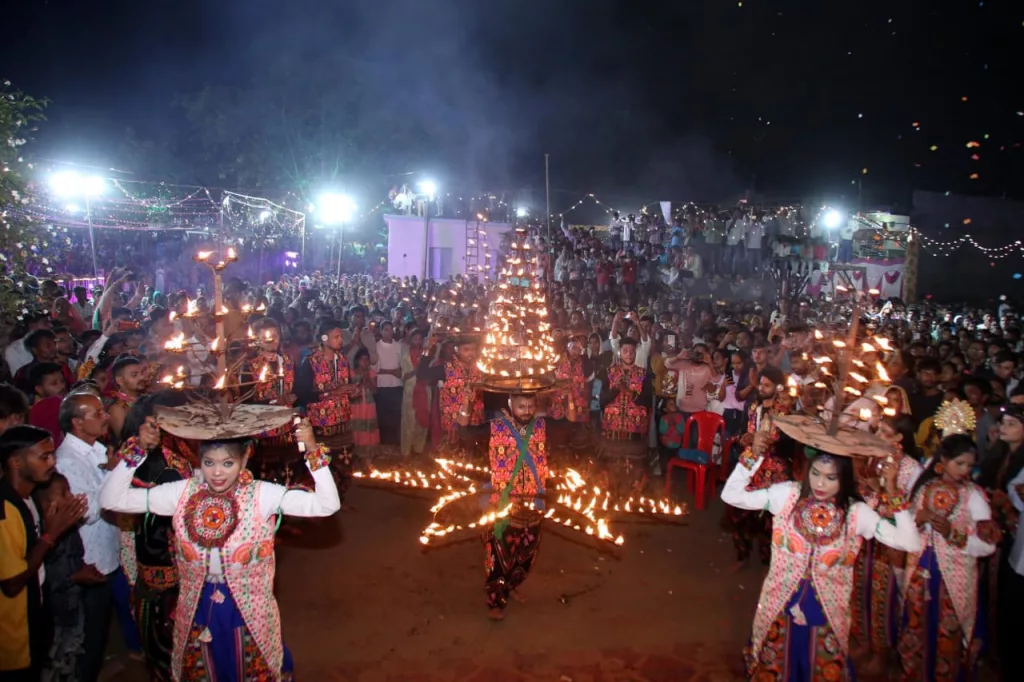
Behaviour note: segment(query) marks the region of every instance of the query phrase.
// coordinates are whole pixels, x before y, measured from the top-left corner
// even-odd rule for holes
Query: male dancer
[[[254,333],[259,350],[246,359],[241,374],[244,382],[253,382],[251,402],[259,404],[269,404],[291,407],[297,401],[293,391],[295,373],[291,358],[280,353],[281,333],[279,323],[271,318],[265,318],[255,325]],[[294,427],[290,423],[279,428],[266,431],[257,435],[255,454],[259,467],[259,479],[270,480],[286,485],[291,483],[291,460],[302,461],[295,456]]]
[[[485,534],[486,558],[485,562],[487,599],[490,619],[503,620],[508,599],[526,578],[533,565],[538,548],[545,487],[548,471],[545,422],[543,417],[535,416],[536,400],[534,395],[514,394],[509,398],[508,407],[500,417],[490,422],[489,457],[492,483],[491,506],[496,512],[509,508],[509,515],[495,523]],[[458,417],[463,427],[469,423],[469,416],[463,411]]]
[[[328,320],[321,323],[318,332],[321,346],[303,360],[296,377],[296,392],[300,405],[304,408],[318,440],[326,445],[335,456],[331,459],[331,467],[341,500],[351,482],[352,468],[351,451],[352,441],[348,426],[351,414],[349,398],[359,388],[350,384],[350,372],[348,363],[342,352],[343,343],[341,325],[336,321]]]
[[[784,375],[779,369],[769,365],[760,370],[757,397],[748,408],[747,432],[741,440],[745,448],[739,462],[751,464],[764,454],[764,461],[747,487],[751,490],[765,489],[774,484],[793,480],[792,459],[783,457],[779,451],[778,443],[781,436],[781,431],[770,422],[774,416],[788,413],[786,407],[777,400],[778,392],[784,390]],[[732,533],[738,560],[733,570],[739,570],[745,566],[752,552],[755,538],[758,542],[762,564],[768,565],[771,557],[771,516],[758,511],[750,511],[728,506],[725,515],[725,525]]]
[[[603,376],[600,401],[602,408],[602,433],[608,470],[601,487],[628,494],[642,492],[647,482],[647,464],[644,460],[647,449],[647,439],[649,428],[649,407],[652,403],[652,383],[645,366],[636,365],[637,351],[637,341],[630,337],[624,337],[620,340],[619,361],[611,366]]]
[[[440,408],[442,433],[448,443],[454,445],[460,441],[463,447],[470,446],[474,435],[465,431],[465,427],[473,427],[482,426],[485,422],[483,394],[478,385],[482,382],[483,377],[476,365],[478,349],[478,340],[471,336],[461,336],[454,341],[455,354],[444,366],[444,378],[440,396]],[[460,439],[460,426],[463,427],[462,431]],[[483,437],[481,433],[481,451]]]

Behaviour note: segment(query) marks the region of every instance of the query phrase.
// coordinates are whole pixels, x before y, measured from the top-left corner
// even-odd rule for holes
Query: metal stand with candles
[[[828,409],[823,405],[817,408],[826,414],[819,416],[793,415],[775,416],[772,424],[799,442],[828,453],[840,455],[889,458],[892,454],[892,447],[867,430],[855,427],[860,423],[875,419],[878,409],[887,414],[886,399],[881,393],[870,397],[877,405],[863,407],[855,415],[847,414],[847,395],[857,399],[864,398],[871,384],[889,384],[889,378],[881,362],[877,358],[873,366],[869,362],[872,356],[893,350],[886,338],[872,336],[858,343],[863,295],[877,295],[877,291],[871,290],[864,294],[851,293],[852,307],[848,329],[845,338],[826,339],[819,329],[814,332],[820,350],[813,359],[822,375],[832,379],[830,388],[823,380],[814,386],[823,389],[831,388],[832,404]],[[837,285],[836,290],[844,293],[851,290]],[[797,391],[795,383],[790,383],[790,392]],[[834,372],[828,369],[829,365],[837,367]]]
[[[201,251],[193,259],[210,268],[214,278],[214,306],[215,336],[204,349],[208,357],[196,367],[185,361],[174,371],[159,377],[159,382],[167,387],[189,391],[189,404],[179,408],[159,408],[156,418],[161,427],[182,438],[200,440],[240,438],[283,426],[293,418],[294,412],[290,407],[245,404],[253,395],[257,386],[282,379],[265,367],[259,376],[244,381],[241,371],[248,351],[256,341],[250,327],[246,341],[231,346],[224,325],[229,312],[224,304],[222,274],[227,267],[238,259],[234,249],[230,247],[222,259],[213,261],[214,251]],[[164,343],[164,352],[174,355],[196,354],[194,345],[186,343],[184,332]],[[200,316],[195,301],[189,301],[184,318],[194,319]],[[252,310],[244,305],[240,313],[240,324],[245,324]],[[208,387],[203,385],[205,379],[213,379],[213,385]]]

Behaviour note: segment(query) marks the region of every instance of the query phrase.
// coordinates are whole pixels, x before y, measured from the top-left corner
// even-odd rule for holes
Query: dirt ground
[[[722,502],[684,518],[682,526],[621,524],[627,542],[616,557],[579,544],[545,526],[537,564],[521,591],[526,604],[510,603],[505,621],[495,623],[486,619],[482,544],[474,541],[423,552],[416,538],[428,519],[429,499],[377,489],[354,487],[346,501],[357,509],[302,526],[301,536],[281,534],[277,558],[277,594],[283,621],[284,638],[295,659],[297,679],[321,682],[496,682],[721,681],[741,679],[740,651],[749,629],[763,574],[758,567],[730,575],[731,545],[718,528]],[[139,664],[129,660],[115,634],[105,678],[132,682],[146,678]]]

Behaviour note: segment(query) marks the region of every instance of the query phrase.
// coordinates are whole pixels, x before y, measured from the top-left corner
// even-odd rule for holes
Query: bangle
[[[38,541],[52,547],[54,546],[54,540],[50,537],[48,533],[44,533],[40,535]]]
[[[118,452],[118,458],[122,461],[126,462],[130,468],[137,468],[147,456],[146,452],[141,446],[136,437],[130,437]]]
[[[908,502],[903,495],[897,493],[892,495],[882,492],[880,495],[880,503],[889,509],[888,510],[894,514],[900,511],[905,511],[910,508]]]
[[[324,444],[318,443],[316,448],[311,452],[307,452],[305,457],[308,467],[312,473],[324,467],[328,466],[331,460],[330,451]]]

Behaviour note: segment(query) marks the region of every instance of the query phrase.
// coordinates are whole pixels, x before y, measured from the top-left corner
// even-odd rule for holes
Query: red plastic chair
[[[721,441],[725,446],[725,422],[723,416],[707,411],[701,411],[690,416],[685,423],[683,433],[683,444],[685,449],[689,449],[691,424],[697,427],[697,449],[708,454],[708,461],[705,465],[678,457],[674,457],[669,460],[666,473],[666,497],[670,497],[672,472],[676,467],[693,473],[693,478],[687,477],[688,491],[693,492],[695,487],[696,508],[701,511],[704,507],[707,482],[710,474],[714,472],[717,465],[712,460],[713,447],[716,434],[721,434]],[[710,479],[716,482],[717,475]],[[714,493],[714,482],[710,491]],[[723,458],[726,452],[723,446]]]

